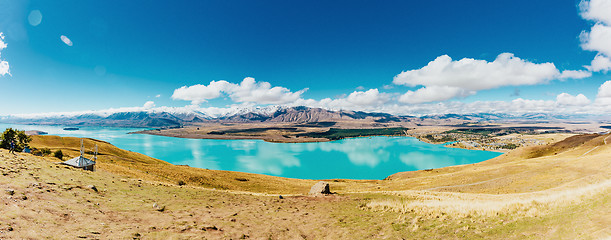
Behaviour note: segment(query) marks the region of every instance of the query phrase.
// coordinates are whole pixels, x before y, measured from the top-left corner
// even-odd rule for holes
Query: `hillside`
[[[281,178],[262,175],[200,169],[172,165],[143,155],[119,149],[107,143],[88,139],[84,145],[99,144],[101,154],[97,172],[87,172],[53,164],[58,159],[21,154],[12,155],[0,149],[0,204],[6,207],[0,208],[0,238],[134,238],[156,239],[189,238],[236,239],[240,238],[267,239],[304,239],[439,238],[446,239],[467,238],[521,239],[526,238],[550,239],[602,238],[611,236],[611,206],[608,201],[611,184],[611,138],[609,134],[601,136],[572,138],[548,146],[553,154],[530,158],[533,148],[521,148],[491,160],[475,164],[395,174],[378,181],[330,180],[331,191],[338,193],[324,197],[311,197],[304,195],[316,181]],[[49,136],[35,136],[32,146],[60,149],[75,157],[79,139]],[[186,185],[178,186],[178,180],[186,181]]]

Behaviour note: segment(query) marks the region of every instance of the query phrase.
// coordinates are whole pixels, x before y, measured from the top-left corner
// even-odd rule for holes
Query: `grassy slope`
[[[411,238],[593,238],[609,236],[611,221],[609,191],[611,144],[603,144],[608,135],[584,140],[570,139],[543,149],[521,149],[482,163],[423,171],[398,173],[383,181],[364,181],[340,180],[331,182],[332,191],[341,193],[332,197],[319,198],[299,196],[307,192],[313,181],[281,178],[254,174],[200,169],[172,165],[143,155],[118,149],[107,143],[97,142],[100,147],[99,171],[93,172],[80,171],[53,164],[54,159],[22,155],[12,156],[0,150],[0,190],[11,188],[16,190],[14,196],[0,194],[0,227],[0,238],[55,237],[127,238],[141,235],[146,238],[189,237],[224,238],[238,238],[246,235],[252,238],[292,239],[297,238],[315,239],[324,238]],[[35,137],[33,146],[67,150],[72,157],[78,154],[78,138]],[[153,203],[166,206],[167,211],[159,212],[152,208]],[[277,196],[259,193],[278,193],[292,195],[280,200]],[[535,151],[545,152],[542,157],[528,158]],[[97,193],[85,187],[93,183],[101,191]],[[189,185],[180,187],[174,184],[181,178]],[[86,140],[85,146],[90,146],[94,140]],[[235,179],[244,177],[249,181],[239,181]],[[212,225],[222,230],[212,230]]]

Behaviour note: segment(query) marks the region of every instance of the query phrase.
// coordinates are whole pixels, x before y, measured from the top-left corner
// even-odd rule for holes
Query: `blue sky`
[[[535,101],[558,101],[558,94],[569,93],[573,101],[580,93],[589,101],[569,107],[575,112],[608,109],[605,89],[601,95],[600,85],[611,79],[607,67],[586,68],[598,54],[608,60],[610,47],[596,43],[592,33],[591,47],[584,47],[584,32],[589,33],[596,23],[608,27],[606,0],[591,0],[589,10],[581,8],[579,1],[313,1],[17,1],[0,0],[0,27],[6,46],[1,52],[0,59],[10,64],[10,72],[0,76],[0,115],[47,112],[65,112],[141,106],[149,100],[156,106],[181,107],[194,104],[199,108],[226,107],[237,104],[242,105],[294,104],[370,111],[379,110],[401,114],[417,113],[431,104],[451,106],[479,102],[503,101],[509,104],[517,98]],[[448,55],[454,62],[466,58],[485,62],[474,67],[487,65],[503,53],[512,53],[516,62],[530,64],[554,63],[555,70],[544,73],[525,67],[508,73],[524,76],[519,79],[496,74],[511,66],[500,63],[499,68],[484,69],[472,79],[453,79],[462,72],[415,72],[393,82],[401,72],[422,69],[440,56]],[[500,81],[488,87],[464,87],[460,81]],[[581,71],[578,77],[571,78],[561,75],[564,70]],[[567,107],[561,104],[548,102],[547,111]],[[251,87],[240,84],[247,76],[256,79]],[[210,81],[226,80],[213,90]],[[177,93],[177,89],[198,85],[202,86]],[[61,40],[62,35],[71,40],[71,46]],[[270,87],[257,84],[268,82]]]

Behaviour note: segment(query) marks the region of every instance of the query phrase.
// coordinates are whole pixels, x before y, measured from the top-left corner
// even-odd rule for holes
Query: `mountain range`
[[[8,123],[54,125],[83,126],[139,127],[164,128],[170,128],[207,122],[247,123],[258,122],[282,122],[299,123],[344,120],[342,121],[369,119],[379,123],[413,121],[440,120],[448,120],[448,119],[477,122],[482,121],[517,120],[546,120],[584,118],[583,116],[546,114],[542,113],[531,113],[515,115],[496,113],[451,114],[431,115],[418,117],[412,116],[398,116],[386,113],[373,113],[358,111],[335,111],[319,108],[313,108],[301,106],[293,107],[272,106],[268,107],[246,108],[218,116],[212,116],[195,110],[174,112],[154,109],[148,110],[119,112],[107,114],[89,113],[66,115],[42,116],[8,116],[0,117],[0,122]]]

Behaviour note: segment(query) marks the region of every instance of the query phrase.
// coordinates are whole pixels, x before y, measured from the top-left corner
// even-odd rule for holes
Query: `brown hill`
[[[562,143],[567,149],[540,157],[528,158],[529,148],[519,149],[482,163],[395,174],[386,180],[374,181],[330,180],[332,196],[310,197],[305,195],[315,181],[280,178],[255,174],[199,169],[173,165],[135,153],[119,149],[105,142],[89,139],[84,142],[88,148],[95,143],[99,144],[101,155],[97,172],[88,172],[54,164],[55,158],[34,156],[20,153],[13,155],[0,148],[0,239],[80,238],[109,239],[183,239],[194,238],[217,239],[389,239],[400,238],[429,239],[522,239],[526,238],[549,239],[602,238],[611,236],[611,207],[609,199],[611,184],[611,136],[594,136],[585,142],[577,137]],[[60,149],[75,157],[79,144],[78,139],[49,136],[34,136],[33,147]],[[179,187],[178,180],[184,180],[187,184]]]

